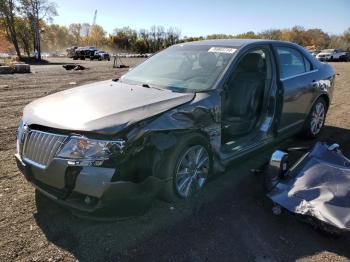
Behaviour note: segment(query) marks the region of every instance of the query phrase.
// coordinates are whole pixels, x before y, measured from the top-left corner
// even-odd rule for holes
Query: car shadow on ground
[[[261,167],[268,159],[275,147],[270,147],[261,152],[246,157],[234,165],[224,174],[213,180],[208,184],[205,190],[186,203],[182,202],[171,204],[156,200],[151,210],[142,216],[113,222],[98,222],[81,219],[71,215],[69,211],[55,204],[40,193],[36,194],[37,212],[34,216],[37,223],[50,242],[67,251],[80,261],[101,261],[106,260],[119,261],[229,261],[290,261],[327,251],[350,259],[350,233],[335,238],[314,229],[309,225],[300,222],[292,215],[284,211],[279,217],[271,213],[272,204],[266,196],[262,186],[262,175],[249,171]],[[346,155],[350,156],[350,130],[326,126],[318,140],[330,143],[338,142]],[[283,141],[280,147],[313,145],[316,140],[306,142],[299,139]]]

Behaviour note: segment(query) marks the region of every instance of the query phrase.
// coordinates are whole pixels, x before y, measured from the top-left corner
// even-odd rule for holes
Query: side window
[[[309,61],[307,61],[308,65],[306,65],[306,60],[301,53],[296,50],[292,48],[284,47],[276,47],[277,51],[279,63],[280,74],[281,78],[291,77],[311,70],[311,65]]]
[[[304,56],[304,60],[306,72],[311,71],[313,69],[311,63],[310,64],[309,60],[307,60]]]
[[[237,88],[236,85],[240,85],[241,81],[252,81],[251,76],[259,76],[259,80],[263,80],[263,83],[270,73],[270,64],[268,64],[268,52],[264,49],[255,49],[243,55],[238,64],[235,70],[231,75],[226,85],[231,89]]]

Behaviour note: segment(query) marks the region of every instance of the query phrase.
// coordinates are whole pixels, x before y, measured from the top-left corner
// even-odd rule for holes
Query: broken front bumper
[[[81,216],[99,219],[106,219],[116,217],[125,217],[138,215],[144,213],[150,206],[153,200],[163,185],[163,181],[155,177],[150,176],[140,183],[136,183],[129,181],[118,181],[112,182],[112,177],[116,170],[112,168],[92,167],[72,168],[67,165],[66,161],[58,159],[54,159],[50,165],[45,169],[41,169],[24,161],[17,153],[15,157],[18,168],[28,181],[32,183],[34,187],[51,199],[60,204],[69,208],[73,213]]]

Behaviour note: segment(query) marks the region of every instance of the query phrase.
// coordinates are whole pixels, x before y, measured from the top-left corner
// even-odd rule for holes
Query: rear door
[[[283,92],[283,102],[282,109],[278,131],[279,133],[293,129],[300,128],[307,115],[314,95],[315,89],[314,87],[317,81],[315,78],[317,74],[317,69],[313,68],[312,64],[302,52],[292,46],[286,45],[274,46],[277,59],[279,78],[279,83]]]

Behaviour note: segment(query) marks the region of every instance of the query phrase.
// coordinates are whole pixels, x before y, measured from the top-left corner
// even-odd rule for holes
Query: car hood
[[[331,55],[331,53],[327,52],[322,52],[317,55]]]
[[[34,124],[55,128],[76,131],[91,131],[100,133],[113,134],[139,121],[153,116],[190,101],[194,98],[195,93],[179,93],[168,90],[161,90],[117,82],[109,80],[86,85],[59,92],[33,101],[25,107],[23,117],[23,122],[29,125]]]

